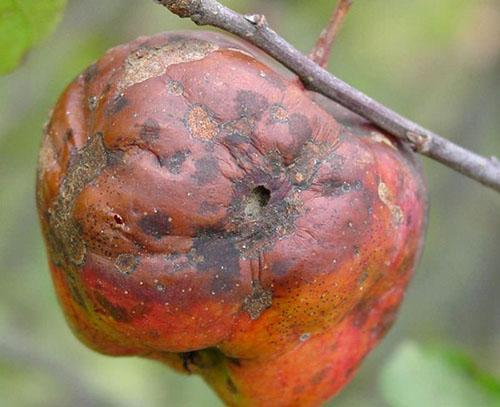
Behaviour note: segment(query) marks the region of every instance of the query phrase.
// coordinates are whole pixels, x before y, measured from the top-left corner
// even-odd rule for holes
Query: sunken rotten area
[[[58,100],[46,127],[40,153],[37,183],[37,204],[55,289],[68,320],[77,337],[92,348],[109,355],[138,355],[159,360],[183,372],[201,374],[228,405],[315,406],[339,390],[350,378],[363,357],[375,346],[393,321],[422,246],[426,204],[426,194],[418,164],[406,148],[349,112],[305,90],[295,79],[268,65],[268,60],[250,46],[216,33],[162,33],[113,48],[72,82]]]

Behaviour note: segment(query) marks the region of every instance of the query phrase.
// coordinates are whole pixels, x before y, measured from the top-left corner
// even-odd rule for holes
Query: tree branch
[[[339,0],[333,12],[327,25],[320,35],[314,47],[310,53],[309,58],[323,68],[327,67],[332,46],[352,4],[352,0]]]
[[[315,63],[292,46],[269,27],[263,15],[241,15],[226,7],[215,0],[155,0],[180,17],[189,18],[198,25],[210,25],[224,30],[243,38],[266,52],[299,76],[305,87],[324,95],[363,117],[394,136],[410,144],[414,150],[443,164],[495,190],[500,193],[500,165],[495,158],[486,158],[470,151],[440,136],[402,116],[342,81]]]

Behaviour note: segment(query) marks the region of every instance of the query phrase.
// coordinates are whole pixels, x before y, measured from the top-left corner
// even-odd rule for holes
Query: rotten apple
[[[221,35],[201,32],[160,34],[113,48],[72,82],[59,99],[46,126],[39,159],[37,203],[55,289],[72,330],[88,346],[108,355],[137,355],[161,361],[181,371],[201,374],[229,406],[314,406],[334,395],[350,380],[360,362],[391,326],[422,248],[426,209],[426,192],[419,165],[408,147],[336,104],[306,90],[294,76],[275,67],[266,56],[250,46]]]

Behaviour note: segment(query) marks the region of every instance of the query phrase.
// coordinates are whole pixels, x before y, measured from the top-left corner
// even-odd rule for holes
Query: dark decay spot
[[[138,223],[140,228],[144,233],[153,237],[157,239],[160,239],[167,235],[169,235],[171,230],[171,218],[167,215],[161,212],[157,212],[155,213],[146,215],[140,219]]]
[[[241,367],[242,364],[241,363],[240,359],[232,357],[227,357],[228,362],[236,366]]]
[[[359,286],[363,285],[369,276],[369,274],[368,270],[363,270],[361,274],[359,276],[357,282]]]
[[[98,72],[98,69],[96,64],[92,64],[84,71],[83,76],[84,82],[87,84],[95,78]]]
[[[226,384],[228,389],[231,393],[236,394],[238,393],[238,390],[235,384],[229,376],[226,381]]]
[[[211,271],[214,275],[210,289],[217,294],[218,293],[232,289],[234,280],[238,278],[240,273],[240,253],[235,244],[231,238],[217,236],[208,232],[205,236],[199,237],[194,240],[193,247],[189,255],[191,261],[195,261],[198,271]]]
[[[238,92],[236,99],[237,109],[241,117],[253,118],[257,120],[261,118],[265,110],[268,108],[269,104],[267,100],[264,96],[254,92],[250,91],[243,90]]]
[[[174,80],[169,80],[166,85],[167,89],[167,92],[170,94],[179,96],[183,94],[184,90],[183,85],[181,82]]]
[[[72,296],[73,300],[83,308],[86,309],[86,305],[83,297],[73,275],[67,273],[66,278],[67,284],[69,288],[71,296]]]
[[[175,174],[179,173],[182,165],[187,158],[191,153],[191,151],[187,149],[183,150],[180,150],[168,156],[160,157],[160,165],[167,168],[171,173]]]
[[[380,321],[372,328],[370,332],[373,337],[378,338],[382,338],[392,326],[396,318],[399,307],[399,304],[395,304],[397,305],[392,306],[385,311],[382,316]]]
[[[106,153],[106,165],[110,167],[113,167],[122,163],[123,161],[124,152],[120,150],[107,150]]]
[[[312,377],[311,379],[311,383],[314,385],[316,385],[322,382],[326,376],[327,373],[329,369],[327,368],[325,368],[320,371],[315,373]]]
[[[164,44],[160,44],[162,45],[179,43],[180,42],[184,42],[189,41],[192,39],[190,37],[181,33],[176,33],[168,36],[167,40]],[[149,42],[145,42],[142,46],[149,46]]]
[[[246,135],[236,131],[234,131],[226,136],[224,140],[229,144],[236,145],[246,144],[250,143],[251,139]]]
[[[271,266],[271,271],[273,275],[277,277],[281,277],[287,274],[294,263],[289,259],[284,259],[274,262]]]
[[[240,117],[236,120],[229,121],[223,123],[221,127],[222,131],[224,135],[224,142],[230,146],[235,146],[243,144],[247,144],[251,142],[251,136],[255,130],[255,124],[253,119],[246,117]]]
[[[216,212],[219,210],[220,206],[217,204],[206,201],[202,201],[199,208],[198,213],[201,214],[211,214]]]
[[[363,327],[367,321],[369,317],[372,308],[374,304],[366,300],[362,300],[361,302],[357,304],[353,311],[354,318],[353,323],[354,327],[359,329]]]
[[[108,105],[106,111],[107,115],[112,115],[116,114],[121,111],[124,107],[128,105],[128,101],[124,96],[123,94],[120,94],[114,98]]]
[[[194,162],[196,170],[193,176],[196,181],[198,185],[214,182],[219,169],[217,160],[211,155],[207,155],[202,158]]]
[[[151,118],[149,118],[142,124],[139,135],[141,139],[147,142],[150,142],[155,140],[158,139],[160,132],[160,126],[156,120]]]
[[[331,179],[323,182],[323,194],[327,196],[335,195],[339,196],[348,193],[352,191],[358,191],[362,189],[363,185],[361,181],[357,180],[353,182],[349,182],[336,179]]]
[[[73,129],[69,128],[68,128],[65,133],[65,137],[66,141],[73,141],[74,133],[73,134]]]
[[[120,322],[130,322],[131,319],[127,312],[125,308],[113,304],[104,296],[100,292],[95,292],[95,298],[97,302],[103,309],[105,313],[112,317],[115,321]]]
[[[115,260],[115,267],[122,273],[127,275],[133,273],[137,267],[139,263],[139,257],[129,253],[124,253],[117,256]]]

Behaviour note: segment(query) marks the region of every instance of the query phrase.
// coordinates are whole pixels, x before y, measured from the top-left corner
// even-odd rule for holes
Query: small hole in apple
[[[265,187],[261,185],[259,185],[253,189],[252,194],[256,201],[259,203],[260,207],[266,207],[269,202],[271,195],[271,191]]]
[[[255,219],[261,216],[263,208],[267,206],[270,200],[271,196],[271,191],[265,187],[261,185],[259,185],[252,190],[249,195],[246,199],[246,204],[244,210],[246,216],[251,219]]]
[[[116,224],[121,225],[124,223],[123,219],[120,215],[116,214],[114,215],[114,219],[116,223]]]

